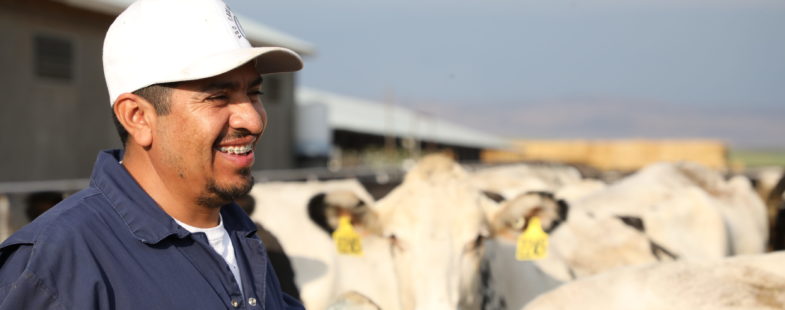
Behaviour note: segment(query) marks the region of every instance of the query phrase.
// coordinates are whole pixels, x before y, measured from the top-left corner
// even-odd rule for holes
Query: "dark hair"
[[[157,115],[166,115],[170,113],[170,97],[172,92],[172,88],[176,86],[176,82],[172,83],[166,83],[156,84],[142,88],[133,92],[132,93],[143,98],[152,104],[155,110]],[[112,119],[122,143],[125,146],[129,133],[118,120],[114,112],[112,110]]]

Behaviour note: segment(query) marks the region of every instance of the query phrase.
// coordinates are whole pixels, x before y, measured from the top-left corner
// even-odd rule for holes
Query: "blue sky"
[[[322,0],[282,1],[226,0],[235,11],[316,45],[317,55],[306,60],[306,67],[299,76],[301,85],[379,101],[393,98],[396,103],[509,138],[717,138],[739,147],[785,148],[785,1],[746,0],[618,1],[604,0],[560,1],[444,0],[398,1]]]

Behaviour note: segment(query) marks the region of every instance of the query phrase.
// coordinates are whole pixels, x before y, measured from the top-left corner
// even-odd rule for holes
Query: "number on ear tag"
[[[547,257],[548,251],[548,234],[543,231],[539,218],[535,217],[532,217],[525,231],[520,234],[517,240],[516,255],[516,259],[521,261],[528,260],[537,260]]]
[[[339,217],[339,224],[336,230],[331,234],[339,254],[350,255],[363,255],[361,239],[359,235],[354,230],[349,216],[344,215]]]

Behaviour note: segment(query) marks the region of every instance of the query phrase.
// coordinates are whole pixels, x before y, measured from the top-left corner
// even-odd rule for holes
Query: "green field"
[[[746,167],[769,166],[785,166],[785,149],[775,149],[771,150],[734,150],[730,152],[730,160],[734,163],[741,163]]]

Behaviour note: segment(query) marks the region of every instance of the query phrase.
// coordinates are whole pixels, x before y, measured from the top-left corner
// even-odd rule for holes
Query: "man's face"
[[[193,196],[201,206],[218,207],[250,191],[253,184],[251,169],[254,162],[254,148],[266,125],[267,117],[260,98],[261,78],[250,62],[232,71],[215,77],[179,83],[172,93],[170,99],[170,113],[157,118],[150,152],[156,170],[171,189]]]

